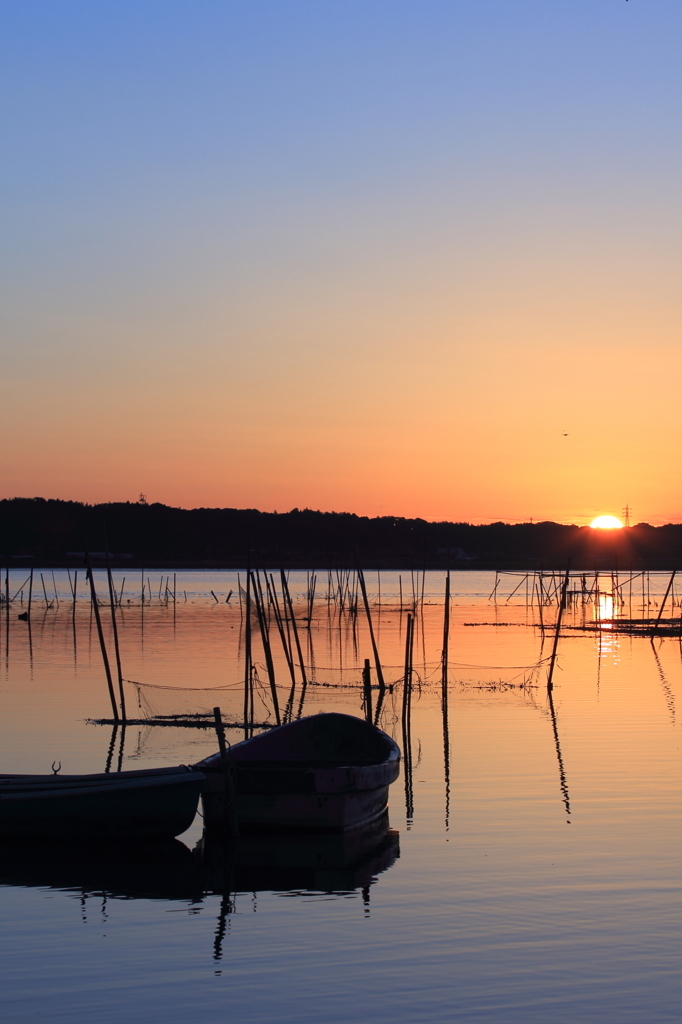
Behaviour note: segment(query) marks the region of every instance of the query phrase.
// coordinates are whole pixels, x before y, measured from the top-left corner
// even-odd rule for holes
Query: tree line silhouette
[[[551,522],[477,525],[387,516],[371,518],[354,514],[297,509],[284,513],[268,513],[254,509],[208,508],[185,509],[141,501],[94,504],[43,498],[0,499],[0,559],[31,559],[49,564],[78,564],[86,547],[97,557],[108,548],[113,564],[151,565],[160,562],[182,565],[240,567],[247,563],[291,567],[314,567],[447,568],[564,567],[570,558],[573,568],[675,567],[682,556],[682,524],[669,524],[658,528],[642,523],[627,529],[603,531]]]

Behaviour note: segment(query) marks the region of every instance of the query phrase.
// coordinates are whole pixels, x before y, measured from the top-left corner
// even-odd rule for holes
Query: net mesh
[[[222,686],[209,688],[167,686],[127,680],[133,699],[130,710],[134,707],[139,719],[158,724],[213,727],[214,707],[219,707],[224,721],[236,725],[245,722],[245,684],[243,680]],[[308,667],[305,686],[299,679],[295,686],[278,682],[275,687],[280,713],[284,720],[330,710],[346,711],[353,714],[362,713],[365,699],[360,668],[343,669],[326,666]],[[544,658],[530,665],[487,665],[460,663],[448,663],[449,686],[494,692],[509,690],[530,691],[538,687],[538,675],[550,659]],[[253,666],[248,715],[253,726],[266,727],[276,723],[272,690],[264,666]],[[442,664],[438,662],[423,662],[412,671],[412,691],[418,696],[424,690],[442,683]],[[399,666],[383,666],[387,698],[402,694],[404,679]],[[379,688],[374,680],[371,689],[375,695]],[[386,714],[393,700],[387,699]]]

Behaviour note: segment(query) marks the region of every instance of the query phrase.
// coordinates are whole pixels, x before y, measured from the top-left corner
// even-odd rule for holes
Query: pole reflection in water
[[[222,959],[222,944],[226,931],[226,918],[237,911],[237,893],[271,891],[285,893],[289,896],[304,896],[311,893],[344,894],[361,893],[365,914],[369,908],[369,892],[378,875],[388,870],[400,856],[398,832],[389,828],[388,813],[362,828],[339,833],[243,835],[236,839],[228,839],[224,834],[205,831],[193,853],[200,867],[204,894],[221,894],[221,903],[214,943],[214,960]]]
[[[675,697],[669,685],[663,670],[660,659],[653,637],[650,640],[652,650],[665,698],[666,703],[670,716],[671,725],[675,726],[676,718]]]
[[[566,813],[568,815],[567,824],[570,824],[570,817],[571,813],[569,793],[567,779],[562,754],[558,729],[557,718],[554,702],[552,689],[548,689],[547,694],[553,733],[559,773],[560,786]]]
[[[415,620],[413,615],[408,614],[407,621],[405,651],[405,667],[403,681],[402,717],[403,763],[407,828],[411,828],[414,816],[413,775],[411,729],[411,704],[412,692],[414,624]]]
[[[388,813],[363,828],[335,834],[292,834],[245,836],[237,839],[205,832],[193,851],[178,840],[136,845],[56,843],[6,844],[0,851],[0,884],[79,893],[84,915],[88,897],[97,896],[106,910],[106,899],[185,900],[196,906],[215,896],[221,897],[213,943],[213,962],[221,962],[229,917],[237,912],[239,894],[252,894],[254,911],[258,892],[282,893],[289,897],[323,894],[347,897],[356,894],[361,898],[365,917],[369,912],[370,890],[380,874],[388,870],[399,857],[399,833],[389,828]]]
[[[448,669],[449,647],[450,609],[450,590],[451,584],[450,569],[447,570],[444,604],[444,616],[441,685],[441,694],[443,729],[444,770],[445,818],[445,830],[449,831],[450,803],[450,747],[448,713]]]
[[[118,731],[118,723],[116,722],[113,726],[105,766],[104,773],[110,773],[111,767]]]

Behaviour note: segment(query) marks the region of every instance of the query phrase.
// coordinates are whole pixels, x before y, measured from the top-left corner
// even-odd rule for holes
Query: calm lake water
[[[570,628],[596,612],[576,599],[562,630],[552,707],[545,687],[552,632],[543,640],[537,608],[527,606],[525,585],[506,600],[522,577],[503,577],[492,601],[495,573],[453,573],[449,677],[445,716],[441,685],[444,573],[426,573],[416,627],[410,744],[412,769],[391,787],[389,832],[377,829],[356,841],[245,841],[228,857],[201,848],[202,819],[161,855],[131,850],[63,859],[47,843],[20,855],[4,846],[0,859],[4,1021],[193,1022],[448,1022],[657,1022],[679,1020],[681,987],[680,728],[682,649],[679,640],[590,634]],[[137,724],[122,732],[87,721],[111,715],[88,594],[80,571],[75,604],[66,571],[36,573],[30,627],[18,618],[20,595],[2,620],[0,772],[46,772],[60,762],[64,773],[149,767],[197,760],[217,748],[212,732]],[[235,572],[145,573],[145,603],[140,573],[114,572],[121,599],[119,628],[129,716],[187,714],[220,705],[227,719],[238,723],[243,713],[244,622]],[[296,714],[328,709],[363,715],[359,667],[373,653],[362,605],[356,618],[327,600],[328,574],[318,573],[310,625],[299,623],[309,682],[301,710],[300,684],[292,701]],[[423,586],[408,573],[366,574],[377,642],[387,682],[397,684],[382,708],[381,723],[403,748],[401,698],[407,607]],[[256,720],[272,722],[272,704],[260,642],[254,634]],[[659,607],[665,579],[626,594],[635,615]],[[272,637],[281,707],[291,687],[274,626]],[[298,617],[306,617],[306,573],[289,575]],[[12,569],[9,589],[19,590],[28,572]],[[598,606],[608,616],[611,598],[605,582]],[[544,623],[554,623],[557,605],[543,608]],[[106,594],[105,574],[95,571],[98,594]],[[108,608],[101,608],[107,639],[111,640]]]

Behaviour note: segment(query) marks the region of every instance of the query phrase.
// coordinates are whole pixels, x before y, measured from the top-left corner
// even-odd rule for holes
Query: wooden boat
[[[41,836],[98,840],[108,838],[168,839],[179,835],[192,825],[204,779],[202,773],[186,765],[170,768],[87,775],[0,775],[0,836],[4,838],[25,838]]]
[[[240,828],[317,831],[338,831],[365,825],[382,815],[387,807],[389,786],[399,775],[400,750],[394,741],[381,730],[359,718],[339,713],[323,713],[289,723],[232,746],[227,753],[228,782],[233,788],[233,808]],[[221,825],[225,819],[225,775],[218,752],[195,765],[206,777],[202,798],[205,826]]]

